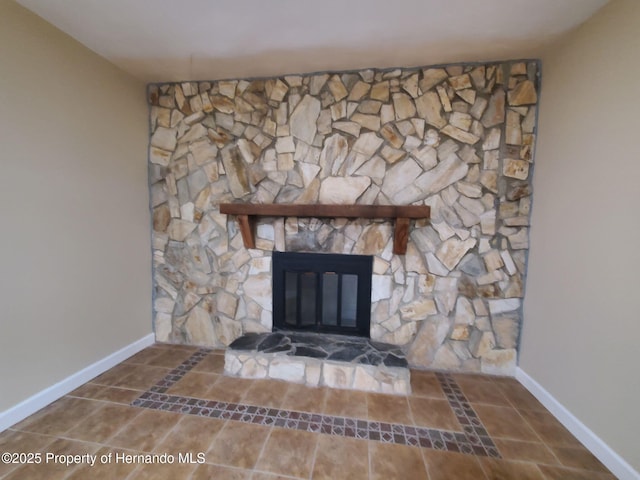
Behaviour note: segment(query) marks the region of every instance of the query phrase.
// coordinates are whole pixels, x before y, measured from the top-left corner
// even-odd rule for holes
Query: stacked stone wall
[[[150,195],[153,212],[154,320],[157,341],[222,347],[244,333],[271,331],[271,250],[289,250],[374,255],[371,338],[405,347],[411,366],[506,374],[512,374],[516,362],[526,264],[539,78],[536,60],[498,63],[283,76],[269,79],[171,83],[149,86],[151,136],[149,154]],[[383,220],[264,218],[257,223],[256,249],[245,249],[235,220],[218,212],[222,202],[431,205],[432,220],[412,222],[406,256],[392,254],[393,225]]]

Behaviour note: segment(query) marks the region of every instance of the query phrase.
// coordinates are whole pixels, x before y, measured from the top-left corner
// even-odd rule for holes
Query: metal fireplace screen
[[[323,254],[273,251],[273,320],[274,330],[302,330],[363,336],[369,337],[371,301],[371,286],[373,257],[360,255]]]

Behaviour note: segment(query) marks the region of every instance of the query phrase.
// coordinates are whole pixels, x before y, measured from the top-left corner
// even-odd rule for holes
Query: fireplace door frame
[[[289,330],[331,333],[370,337],[371,295],[373,256],[357,255],[274,251],[272,259],[273,317],[273,330]],[[296,325],[286,321],[286,272],[297,275],[297,290],[300,294],[302,275],[315,275],[315,308],[311,308],[315,314],[315,321],[310,324],[308,316],[303,323],[302,314],[301,295],[297,295],[295,313]],[[357,284],[355,326],[341,325],[342,309],[342,289],[343,275],[357,275]],[[338,278],[336,316],[336,325],[323,323],[323,300],[324,274],[336,274]]]

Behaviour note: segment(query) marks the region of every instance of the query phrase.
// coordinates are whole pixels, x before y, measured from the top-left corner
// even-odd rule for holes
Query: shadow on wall
[[[509,60],[523,56],[536,57],[544,46],[556,39],[556,35],[542,36],[535,41],[527,40],[516,41],[497,37],[492,40],[485,40],[481,46],[472,38],[465,39],[459,36],[447,42],[435,44],[419,44],[394,40],[393,45],[385,43],[367,45],[361,48],[340,46],[299,50],[272,50],[248,55],[241,51],[232,57],[208,57],[194,54],[191,58],[114,58],[113,62],[147,82],[176,82],[188,80],[213,80],[235,78],[250,78],[274,76],[282,76],[286,74],[305,74],[326,71],[354,71],[367,68],[396,68],[400,65],[407,67],[428,65],[451,64],[458,62],[485,62],[489,58],[494,62]]]

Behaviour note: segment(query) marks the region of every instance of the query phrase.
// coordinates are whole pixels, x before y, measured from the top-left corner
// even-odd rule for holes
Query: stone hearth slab
[[[247,378],[273,378],[313,386],[327,386],[333,388],[349,389],[373,392],[405,395],[410,393],[410,372],[404,355],[399,347],[359,337],[279,331],[270,333],[250,333],[239,338],[230,345],[225,354],[225,374]]]

